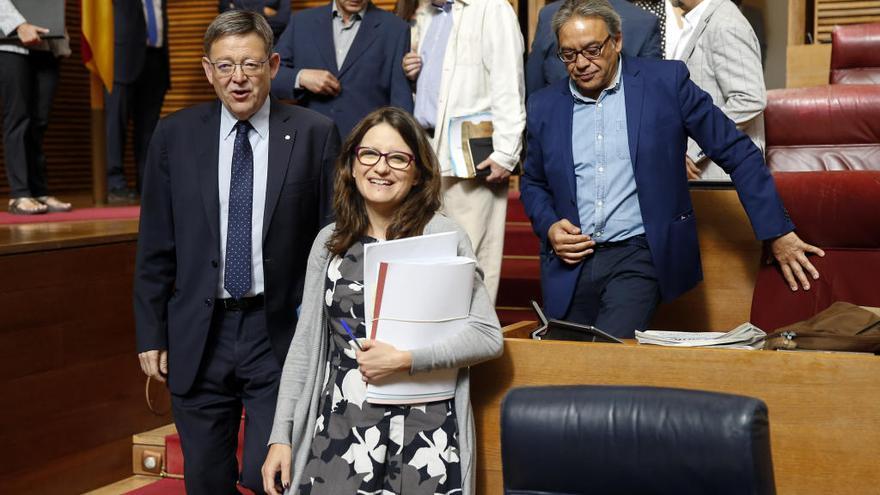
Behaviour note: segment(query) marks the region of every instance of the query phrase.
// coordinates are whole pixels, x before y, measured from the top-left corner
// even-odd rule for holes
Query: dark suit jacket
[[[282,58],[282,66],[272,84],[273,95],[285,99],[296,98],[301,104],[333,119],[343,139],[360,120],[370,112],[383,106],[397,106],[409,112],[413,110],[412,90],[401,66],[402,57],[410,48],[409,25],[391,13],[378,8],[370,3],[342,67],[337,69],[332,31],[332,4],[305,10],[293,15],[276,47]],[[329,71],[339,80],[342,88],[341,93],[335,97],[317,95],[304,91],[294,91],[294,84],[300,69],[321,69]]]
[[[218,177],[218,140],[220,120],[220,102],[214,101],[179,111],[161,120],[155,130],[148,154],[141,213],[134,286],[134,304],[137,332],[137,351],[169,349],[169,389],[181,395],[190,389],[202,358],[209,330],[219,277],[218,261],[220,256]],[[314,238],[321,227],[329,222],[332,197],[333,164],[339,145],[339,138],[332,121],[311,111],[272,100],[270,114],[268,176],[263,228],[263,257],[266,325],[274,353],[281,364],[286,355],[296,324],[296,310],[301,300],[307,258]]]
[[[770,239],[792,231],[794,227],[783,206],[760,151],[712,101],[710,96],[691,81],[685,65],[678,61],[659,61],[623,56],[623,78],[629,146],[644,227],[659,281],[661,296],[668,301],[694,286],[702,277],[695,219],[683,162],[688,136],[693,137],[713,160],[729,173],[758,239]],[[548,317],[561,318],[567,310],[583,263],[568,265],[552,253],[546,234],[553,223],[564,218],[580,226],[572,149],[573,100],[567,80],[561,80],[531,96],[527,112],[528,150],[521,182],[521,197],[536,233],[542,241],[541,268],[543,299]]]
[[[114,83],[133,83],[140,75],[143,70],[147,47],[146,43],[147,35],[147,29],[142,0],[114,0]],[[163,65],[155,80],[164,82],[170,88],[170,74],[168,53],[168,32],[169,28],[166,1],[162,1],[162,10],[161,14],[164,27],[162,53]]]
[[[268,7],[275,10],[276,14],[272,16],[266,17],[277,40],[285,28],[290,17],[290,9],[291,5],[289,0],[218,0],[218,11],[222,13],[232,9],[245,10],[258,13],[264,15],[264,8]]]
[[[556,37],[551,27],[552,19],[561,6],[563,0],[558,0],[543,7],[540,12],[531,51],[528,57],[526,67],[526,89],[528,95],[560,79],[567,79],[568,75],[564,65],[557,57],[558,46]],[[621,15],[623,43],[622,53],[626,55],[658,59],[664,59],[661,47],[661,35],[658,18],[625,0],[609,0],[612,6]]]

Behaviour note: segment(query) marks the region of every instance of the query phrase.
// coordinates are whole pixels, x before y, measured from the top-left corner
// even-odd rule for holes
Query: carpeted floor
[[[7,212],[0,212],[0,225],[38,223],[80,221],[107,220],[132,219],[138,218],[140,210],[140,206],[119,206],[121,207],[81,208],[76,208],[70,212],[56,213],[49,213],[37,215],[14,215]]]

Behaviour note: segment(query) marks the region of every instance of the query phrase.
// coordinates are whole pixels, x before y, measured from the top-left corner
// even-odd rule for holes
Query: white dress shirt
[[[709,4],[711,0],[704,0],[690,11],[684,14],[683,18],[684,26],[681,32],[675,51],[674,59],[678,60],[682,60],[684,50],[688,44],[690,39],[693,35],[703,13]]]
[[[262,257],[262,234],[267,185],[268,168],[270,99],[267,97],[263,105],[249,120],[253,130],[248,135],[253,155],[252,236],[251,248],[252,284],[246,297],[262,294],[264,287],[264,279]],[[225,106],[221,104],[218,163],[218,183],[220,223],[220,257],[219,264],[220,274],[216,294],[217,298],[229,298],[232,296],[223,288],[224,282],[231,171],[235,137],[235,124],[239,121]]]

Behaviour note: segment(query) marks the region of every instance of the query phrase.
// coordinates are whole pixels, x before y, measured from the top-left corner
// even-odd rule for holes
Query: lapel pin
[[[290,135],[285,135],[284,138],[286,140],[290,140]]]

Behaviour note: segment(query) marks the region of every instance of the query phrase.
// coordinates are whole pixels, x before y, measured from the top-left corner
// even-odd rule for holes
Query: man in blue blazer
[[[369,0],[333,0],[327,5],[305,10],[293,15],[278,43],[277,49],[282,59],[282,67],[272,85],[273,95],[283,99],[297,99],[301,105],[319,112],[334,120],[343,139],[359,121],[371,111],[383,106],[397,106],[409,112],[413,110],[412,89],[403,71],[401,61],[410,48],[409,26],[398,17],[373,5]]]
[[[592,324],[617,336],[632,337],[636,329],[645,329],[659,300],[671,300],[695,285],[702,277],[695,219],[681,157],[688,137],[694,138],[711,158],[729,173],[758,239],[771,241],[772,252],[792,290],[809,289],[809,279],[820,276],[806,257],[807,252],[823,255],[822,251],[801,241],[795,233],[758,148],[712,102],[710,96],[691,82],[685,65],[677,61],[658,61],[620,56],[620,18],[605,0],[567,0],[552,21],[570,77],[535,93],[529,100],[527,115],[528,144],[520,195],[535,232],[542,240],[541,271],[543,298],[547,316]]]
[[[277,72],[280,60],[271,50],[273,34],[266,20],[256,12],[232,11],[219,15],[206,31],[203,68],[219,99],[182,110],[159,121],[148,152],[134,280],[134,304],[139,360],[145,374],[168,383],[175,420],[182,443],[187,494],[235,493],[239,470],[235,454],[242,407],[247,411],[240,483],[258,493],[264,493],[260,469],[267,452],[282,365],[292,339],[303,289],[307,258],[318,230],[329,221],[332,195],[333,164],[339,147],[339,137],[331,120],[309,110],[288,105],[269,97],[271,79]]]
[[[551,20],[564,2],[557,0],[546,5],[540,10],[534,38],[526,66],[526,90],[528,95],[556,81],[569,78],[566,68],[556,55],[558,48],[556,36],[551,27]],[[610,0],[611,5],[618,13],[622,20],[623,54],[629,56],[662,59],[661,35],[658,18],[650,13],[623,0]]]

